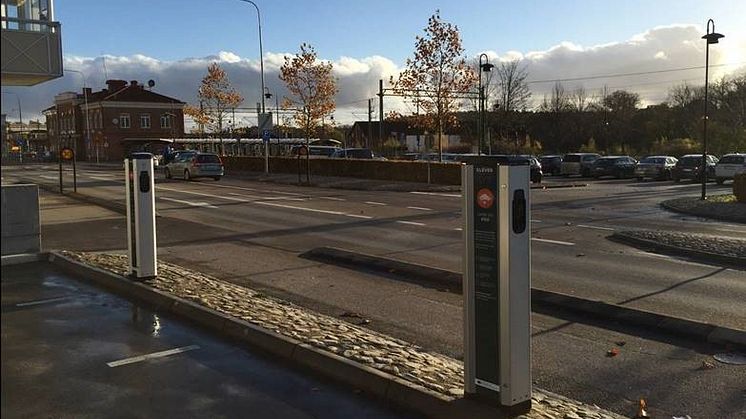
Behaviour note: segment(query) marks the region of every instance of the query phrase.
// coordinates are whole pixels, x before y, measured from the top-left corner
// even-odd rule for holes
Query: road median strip
[[[88,281],[153,307],[157,311],[179,315],[213,331],[244,342],[311,371],[364,391],[370,395],[433,418],[499,418],[507,415],[491,406],[463,397],[463,364],[456,360],[421,348],[406,342],[339,319],[310,311],[290,303],[269,297],[251,289],[226,282],[164,262],[159,263],[159,278],[138,283],[122,276],[128,261],[123,255],[63,252],[52,252],[50,261],[60,268]],[[577,417],[622,418],[618,415],[539,389],[534,389],[532,410],[526,417],[531,419]]]
[[[683,318],[676,317],[601,301],[597,301],[533,287],[531,293],[532,310],[549,314],[560,310],[584,316],[595,321],[601,319],[609,322],[620,322],[624,325],[643,328],[699,342],[718,344],[729,344],[746,348],[746,331]],[[363,270],[389,277],[393,276],[403,280],[450,291],[456,293],[462,293],[462,277],[461,273],[403,261],[330,247],[318,247],[304,253],[300,257],[357,270]]]

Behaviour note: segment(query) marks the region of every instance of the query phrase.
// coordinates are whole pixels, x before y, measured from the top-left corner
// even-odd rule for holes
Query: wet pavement
[[[165,317],[71,278],[46,263],[37,263],[2,268],[2,417],[162,417],[341,418],[406,418],[414,416],[387,408],[357,392],[316,378],[174,319]]]

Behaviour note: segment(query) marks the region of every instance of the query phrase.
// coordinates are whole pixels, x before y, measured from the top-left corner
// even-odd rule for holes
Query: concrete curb
[[[246,343],[267,353],[321,375],[365,392],[375,397],[402,408],[416,412],[430,418],[449,419],[488,417],[495,418],[507,417],[504,412],[493,407],[466,399],[457,399],[446,396],[380,371],[235,318],[187,300],[159,291],[143,283],[130,280],[120,275],[76,261],[58,252],[50,252],[49,261],[61,269],[127,298],[133,298],[159,311],[181,316],[209,330]]]
[[[604,302],[591,300],[552,291],[532,287],[531,294],[532,311],[540,311],[548,309],[557,309],[596,319],[601,319],[644,328],[696,341],[718,344],[729,344],[746,348],[746,331],[666,315]],[[304,253],[301,257],[354,269],[363,269],[374,272],[433,285],[457,293],[462,293],[461,273],[386,258],[327,247],[320,247]]]
[[[3,255],[1,258],[1,267],[23,264],[28,263],[35,262],[48,259],[48,254],[43,252],[41,253],[30,253],[7,255]]]
[[[746,224],[746,214],[741,217],[719,214],[697,209],[681,208],[675,203],[683,198],[677,198],[661,202],[660,206],[665,209],[674,212],[699,217],[739,223]]]
[[[737,269],[742,270],[746,269],[746,257],[741,257],[724,255],[676,246],[662,243],[637,237],[621,232],[615,232],[607,239],[620,243],[637,247],[646,250],[651,250],[658,253],[684,257],[708,263],[716,262]]]

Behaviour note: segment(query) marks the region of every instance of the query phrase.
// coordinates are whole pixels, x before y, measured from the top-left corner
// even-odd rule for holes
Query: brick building
[[[129,150],[163,139],[183,137],[184,131],[184,119],[183,110],[185,103],[179,100],[156,93],[136,81],[127,82],[123,80],[106,80],[107,88],[96,92],[87,87],[82,93],[64,92],[55,96],[54,105],[42,111],[46,118],[49,140],[53,149],[57,150],[61,147],[75,148],[79,160],[121,160]],[[89,121],[84,120],[88,109]]]

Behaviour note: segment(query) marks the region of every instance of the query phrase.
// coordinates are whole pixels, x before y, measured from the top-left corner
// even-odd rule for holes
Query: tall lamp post
[[[21,104],[20,97],[17,93],[13,92],[1,92],[4,94],[11,94],[16,96],[19,115],[19,130],[20,134],[18,134],[22,137],[23,126],[22,117],[22,109]],[[23,153],[23,149],[21,147],[20,159],[22,160]],[[27,146],[27,150],[28,152],[28,148]]]
[[[485,103],[484,87],[482,84],[482,72],[490,72],[495,65],[489,63],[489,57],[483,52],[479,57],[479,80],[478,119],[479,123],[478,130],[478,139],[479,143],[478,150],[478,155],[482,155],[485,129]]]
[[[260,11],[256,3],[250,0],[239,0],[251,4],[256,10],[257,14],[258,26],[259,43],[260,57],[260,66],[261,88],[261,113],[264,114],[265,112],[265,95],[264,97],[265,89],[264,71],[263,62],[263,46],[262,39],[261,16]],[[269,163],[268,146],[265,145],[265,174],[269,174]]]
[[[702,171],[701,200],[706,200],[707,164],[707,133],[708,111],[708,101],[709,59],[709,45],[719,43],[719,40],[725,36],[715,32],[715,25],[713,20],[709,19],[706,26],[707,33],[701,38],[706,40],[706,54],[705,77],[704,119],[703,120],[703,142],[702,165]]]

